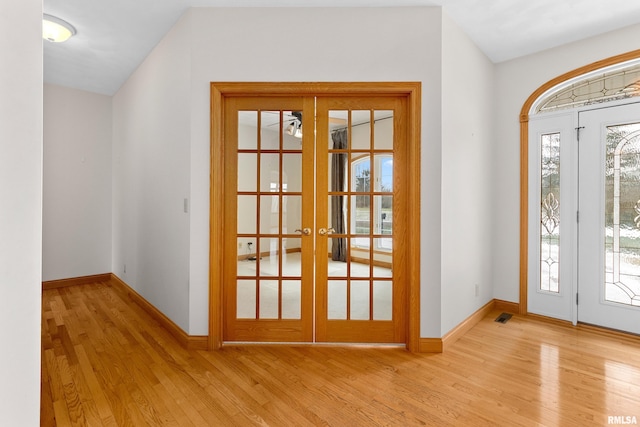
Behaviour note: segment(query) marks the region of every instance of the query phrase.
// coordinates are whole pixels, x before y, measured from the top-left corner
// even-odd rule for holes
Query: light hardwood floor
[[[554,324],[516,316],[504,325],[493,321],[499,312],[492,313],[442,354],[413,354],[399,348],[307,346],[228,346],[217,352],[186,351],[142,310],[108,282],[43,291],[41,425],[176,426],[224,426],[231,425],[290,426],[323,425],[335,426],[412,425],[443,426],[607,426],[610,416],[636,417],[640,424],[640,338]]]

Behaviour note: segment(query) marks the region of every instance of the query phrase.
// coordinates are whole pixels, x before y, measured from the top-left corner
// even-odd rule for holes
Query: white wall
[[[492,258],[491,249],[491,215],[496,206],[491,204],[492,199],[491,172],[495,166],[492,157],[493,131],[493,82],[494,66],[459,27],[445,14],[443,18],[442,89],[442,297],[441,305],[442,315],[441,334],[446,333],[493,298],[491,271]],[[476,297],[476,284],[480,290]]]
[[[495,108],[493,116],[496,132],[492,155],[494,168],[493,183],[494,190],[492,206],[493,225],[492,229],[493,241],[492,245],[494,297],[509,301],[519,302],[519,246],[520,156],[519,113],[524,103],[533,91],[555,77],[593,62],[637,49],[640,36],[640,24],[623,29],[496,65],[495,82]]]
[[[2,63],[0,69],[0,299],[3,303],[0,313],[0,340],[2,347],[0,354],[0,417],[2,425],[38,426],[40,407],[40,362],[42,207],[42,85],[43,54],[41,33],[42,2],[37,0],[24,0],[17,2],[3,2],[0,15],[0,24],[6,32],[0,40]]]
[[[185,331],[191,331],[189,323],[189,214],[184,212],[184,198],[189,199],[190,183],[190,59],[189,28],[184,19],[170,31],[113,98],[113,242],[112,271],[172,320]],[[198,232],[208,236],[208,224]],[[206,324],[199,325],[201,333],[207,331]],[[197,153],[204,156],[208,153]]]
[[[112,129],[111,97],[52,85],[44,85],[43,235],[43,281],[111,272],[111,151]]]
[[[210,81],[423,81],[422,131],[422,269],[423,283],[421,296],[423,307],[421,322],[423,336],[440,336],[439,300],[440,264],[440,207],[434,200],[440,200],[440,148],[441,8],[436,8],[228,8],[189,9],[179,25],[189,21],[192,29],[191,140],[191,187],[190,334],[207,334],[208,309],[209,197],[209,117]]]

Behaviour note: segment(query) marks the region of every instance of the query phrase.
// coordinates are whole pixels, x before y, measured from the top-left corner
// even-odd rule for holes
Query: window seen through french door
[[[393,155],[387,154],[375,154],[373,160],[374,170],[378,171],[378,176],[371,183],[370,171],[372,170],[370,158],[365,156],[351,162],[352,187],[359,191],[369,191],[373,188],[373,192],[384,193],[392,193],[393,185]],[[392,196],[387,195],[380,198],[380,203],[376,203],[372,212],[365,199],[356,201],[357,205],[350,218],[352,229],[358,232],[368,232],[368,227],[372,225],[377,233],[383,235],[391,235],[393,228],[393,215]],[[385,237],[375,240],[374,250],[392,252],[392,237]],[[369,239],[356,237],[353,241],[354,247],[369,249],[371,244]]]

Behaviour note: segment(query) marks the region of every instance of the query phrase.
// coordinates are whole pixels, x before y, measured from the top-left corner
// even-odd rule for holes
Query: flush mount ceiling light
[[[47,14],[43,14],[43,38],[51,42],[63,42],[67,40],[77,32],[75,28],[67,22],[59,18]]]

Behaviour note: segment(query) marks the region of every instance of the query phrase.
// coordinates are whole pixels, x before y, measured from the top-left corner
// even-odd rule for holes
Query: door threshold
[[[611,328],[595,324],[587,323],[579,321],[576,326],[584,330],[600,333],[604,335],[613,336],[621,338],[630,338],[635,340],[640,339],[640,334],[632,332]]]
[[[307,347],[341,347],[345,348],[349,347],[356,348],[400,348],[407,349],[407,343],[356,343],[334,342],[263,342],[241,341],[224,341],[222,344],[223,347],[246,346],[276,346]]]

